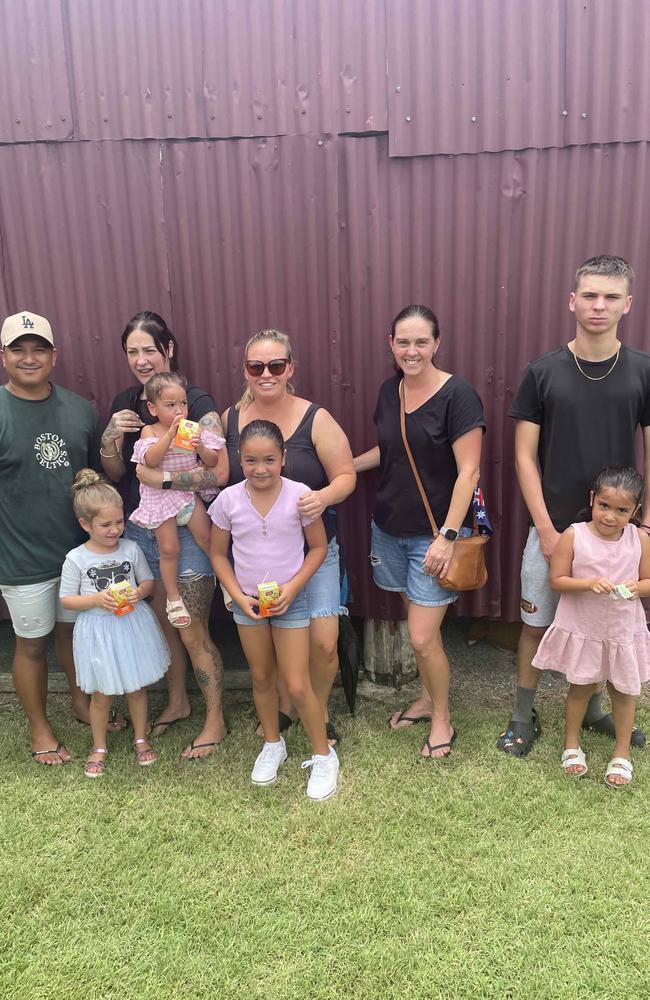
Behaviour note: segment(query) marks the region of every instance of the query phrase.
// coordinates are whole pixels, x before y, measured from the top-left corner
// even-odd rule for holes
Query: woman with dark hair
[[[336,516],[333,506],[345,500],[353,490],[356,482],[349,442],[343,430],[326,409],[296,395],[292,382],[295,366],[288,336],[280,330],[263,330],[249,339],[244,352],[244,374],[246,389],[239,402],[224,412],[223,420],[229,457],[230,486],[244,479],[239,456],[240,433],[254,420],[268,420],[278,425],[285,440],[286,458],[283,476],[309,486],[298,505],[301,514],[310,517],[323,517],[328,543],[327,558],[306,585],[310,624],[310,671],[313,688],[323,707],[327,719],[327,705],[338,667],[337,645],[340,613],[340,585],[339,552],[336,535]],[[280,728],[285,731],[297,716],[286,691],[280,684]],[[332,722],[327,722],[329,745],[335,745],[338,738]]]
[[[145,553],[155,579],[152,606],[163,629],[172,654],[172,661],[167,676],[169,703],[152,725],[152,737],[162,736],[173,723],[190,716],[190,707],[185,684],[186,652],[190,657],[206,706],[204,727],[182,754],[185,759],[201,759],[212,754],[226,734],[222,708],[222,665],[220,654],[209,636],[208,621],[215,584],[209,558],[197,545],[186,527],[179,527],[178,586],[191,620],[181,631],[171,626],[165,613],[165,590],[160,578],[159,555],[155,533],[128,520],[125,535],[137,543]],[[113,400],[110,420],[102,435],[101,458],[106,475],[116,484],[123,498],[126,518],[139,506],[139,478],[152,488],[192,491],[221,488],[229,478],[225,448],[214,470],[201,466],[189,471],[168,472],[135,465],[131,458],[142,427],[155,422],[146,404],[144,387],[154,374],[178,370],[178,347],[176,339],[162,317],[149,310],[134,316],[126,326],[120,340],[136,384],[122,391]],[[187,385],[188,418],[199,423],[201,428],[221,436],[221,424],[216,405],[210,394],[193,385]]]
[[[400,312],[393,321],[389,342],[397,374],[382,384],[374,414],[379,444],[353,460],[357,473],[380,467],[380,478],[373,521],[370,559],[375,582],[381,589],[400,593],[406,607],[409,633],[423,686],[422,695],[408,709],[391,717],[391,729],[423,720],[430,721],[430,732],[420,756],[433,759],[449,756],[456,734],[449,717],[449,664],[441,639],[441,626],[448,605],[456,601],[458,594],[442,588],[439,580],[446,575],[457,536],[471,533],[471,502],[479,477],[480,455],[485,424],[482,403],[472,386],[460,377],[435,367],[435,357],[441,343],[438,320],[430,308],[412,304]],[[432,540],[430,523],[405,449],[400,426],[400,402],[403,398],[407,439],[439,531]]]

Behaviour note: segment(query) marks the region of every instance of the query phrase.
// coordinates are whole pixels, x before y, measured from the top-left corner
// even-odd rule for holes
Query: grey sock
[[[584,719],[584,723],[592,723],[597,721],[603,717],[606,713],[602,705],[602,691],[600,691],[591,696],[588,703]]]
[[[536,689],[529,689],[517,686],[515,708],[512,715],[512,720],[523,723],[532,723],[533,705]]]

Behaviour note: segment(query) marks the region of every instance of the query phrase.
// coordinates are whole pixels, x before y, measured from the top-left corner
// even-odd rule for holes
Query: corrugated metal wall
[[[297,357],[299,391],[329,407],[348,432],[356,452],[374,444],[372,414],[379,384],[391,371],[386,337],[392,316],[409,301],[429,302],[439,315],[443,333],[440,363],[472,380],[484,399],[488,422],[482,477],[496,526],[489,587],[465,601],[464,611],[517,618],[519,561],[526,520],[512,471],[513,429],[505,413],[526,361],[573,336],[567,301],[574,266],[596,252],[619,252],[633,261],[639,275],[634,307],[624,327],[626,340],[649,350],[650,256],[647,245],[650,112],[644,53],[650,22],[645,5],[592,0],[502,0],[274,0],[138,0],[0,3],[0,32],[9,40],[0,77],[0,312],[29,306],[52,319],[61,349],[57,380],[96,401],[104,413],[112,395],[130,380],[118,337],[130,314],[147,307],[166,315],[180,339],[182,367],[226,408],[241,393],[241,348],[252,331],[271,324],[289,330]],[[357,613],[378,618],[399,615],[397,604],[372,586],[366,559],[374,476],[368,475],[342,513]]]

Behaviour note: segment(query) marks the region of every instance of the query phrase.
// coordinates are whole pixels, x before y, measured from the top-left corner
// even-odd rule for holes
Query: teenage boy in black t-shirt
[[[518,480],[532,523],[521,563],[521,614],[523,625],[517,653],[517,687],[515,709],[506,731],[497,740],[497,748],[518,757],[526,755],[542,731],[533,704],[540,673],[531,664],[542,636],[553,620],[559,596],[550,589],[548,563],[562,531],[577,520],[580,510],[587,506],[590,486],[603,467],[635,465],[635,436],[637,427],[642,427],[645,456],[644,528],[650,524],[650,355],[620,344],[617,334],[619,320],[631,310],[633,270],[621,257],[601,256],[586,261],[576,272],[575,289],[569,296],[569,308],[576,318],[576,338],[567,345],[550,352],[528,365],[508,414],[516,419],[515,457]],[[602,690],[590,700],[583,726],[614,737],[613,717],[602,709]],[[632,745],[644,746],[646,735],[634,729]]]

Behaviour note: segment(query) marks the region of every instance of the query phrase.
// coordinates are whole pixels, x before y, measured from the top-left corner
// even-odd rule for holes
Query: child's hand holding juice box
[[[266,582],[258,585],[259,603],[259,612],[261,617],[270,617],[271,609],[280,596],[280,589],[277,582]]]
[[[174,443],[174,446],[189,451],[195,451],[200,428],[198,423],[181,417],[177,430]]]
[[[134,606],[128,601],[128,597],[133,589],[129,581],[123,580],[110,585],[108,589],[111,595],[115,600],[118,606],[114,614],[120,616],[130,612],[134,610]]]

